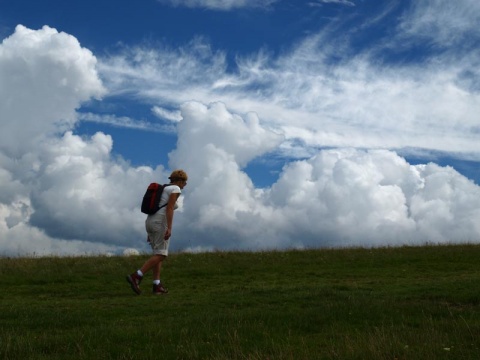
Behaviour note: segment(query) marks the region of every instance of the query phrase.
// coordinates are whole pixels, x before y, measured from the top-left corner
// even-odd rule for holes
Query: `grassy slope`
[[[147,257],[0,259],[0,274],[3,290],[0,294],[0,359],[351,359],[480,359],[480,245],[457,246],[371,249],[356,249],[247,253],[175,254],[168,259],[162,277],[170,289],[168,296],[152,296],[149,273],[142,284],[144,294],[135,297],[125,280],[125,275],[142,264]]]

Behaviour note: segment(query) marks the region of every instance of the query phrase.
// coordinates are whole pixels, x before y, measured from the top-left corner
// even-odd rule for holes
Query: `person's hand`
[[[164,236],[164,240],[169,240],[169,239],[171,236],[171,229],[167,228],[167,229]]]

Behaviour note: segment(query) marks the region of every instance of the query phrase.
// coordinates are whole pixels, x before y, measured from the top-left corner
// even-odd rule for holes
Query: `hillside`
[[[171,292],[166,296],[151,295],[151,273],[142,282],[144,293],[140,296],[133,295],[124,276],[137,268],[147,257],[12,258],[0,258],[0,273],[3,290],[0,294],[0,358],[7,359],[351,359],[480,359],[480,246],[473,245],[362,249],[318,250],[250,253],[246,252],[191,254],[174,254],[167,260],[162,278]]]

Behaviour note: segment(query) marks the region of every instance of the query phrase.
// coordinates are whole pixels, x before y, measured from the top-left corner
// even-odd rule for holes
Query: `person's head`
[[[187,184],[188,176],[185,171],[184,171],[180,169],[176,169],[178,170],[174,170],[169,177],[169,179],[171,183],[177,185],[182,189]]]

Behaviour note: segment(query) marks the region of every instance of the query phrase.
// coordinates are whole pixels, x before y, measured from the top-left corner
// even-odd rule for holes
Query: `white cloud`
[[[178,122],[182,120],[182,119],[180,111],[174,111],[163,108],[159,106],[155,106],[152,108],[152,112],[158,117],[162,119],[165,119],[174,122]]]
[[[75,109],[84,101],[92,97],[100,97],[105,92],[96,72],[96,59],[89,50],[82,48],[74,37],[46,26],[36,32],[19,25],[12,36],[3,40],[0,46],[0,97],[2,101],[0,108],[0,119],[3,119],[0,135],[0,149],[16,156],[21,156],[23,152],[29,149],[46,135],[67,130],[76,120]]]
[[[344,5],[351,6],[355,6],[355,4],[353,1],[345,0],[317,0],[317,2],[310,2],[309,5],[312,6],[319,6],[323,3],[329,4],[330,3]]]
[[[389,149],[418,148],[462,154],[476,154],[480,159],[480,144],[477,140],[479,124],[477,115],[480,111],[480,92],[476,74],[480,55],[474,48],[459,59],[453,50],[420,63],[390,65],[379,61],[374,56],[378,49],[354,55],[344,49],[339,51],[327,31],[307,38],[290,51],[277,58],[272,58],[264,51],[245,57],[238,57],[236,71],[228,71],[224,52],[215,52],[201,39],[177,50],[129,49],[126,53],[101,60],[101,70],[114,92],[125,88],[158,104],[179,105],[186,101],[195,100],[206,104],[219,101],[228,105],[229,109],[241,115],[254,110],[265,125],[285,134],[286,141],[298,141],[308,148],[347,146],[362,148],[384,148]],[[332,63],[331,58],[342,59]],[[157,84],[172,84],[163,87]],[[400,39],[394,38],[392,44]]]
[[[386,150],[362,151],[351,149],[322,151],[312,158],[292,163],[284,168],[277,183],[271,189],[261,190],[253,188],[249,178],[238,168],[230,155],[210,146],[204,163],[198,165],[191,174],[202,174],[198,180],[191,181],[185,197],[185,212],[176,231],[180,233],[176,248],[191,248],[199,244],[221,249],[296,248],[326,246],[375,246],[436,243],[479,242],[480,238],[480,188],[450,168],[443,168],[434,164],[413,166],[394,153]],[[202,164],[209,175],[203,175],[200,170]]]
[[[201,157],[203,150],[208,153],[217,152],[223,157],[231,158],[238,166],[243,167],[254,158],[274,149],[283,140],[283,136],[268,130],[261,126],[258,116],[253,113],[249,113],[243,118],[228,111],[224,103],[213,103],[209,107],[197,102],[187,102],[181,108],[183,121],[178,124],[178,136],[177,149],[170,156],[170,160],[178,166],[183,163],[195,168],[195,173],[205,176],[209,175],[210,171],[202,165],[198,166],[199,163],[197,157]],[[192,148],[194,151],[194,156],[192,156]],[[207,155],[203,156],[208,159]]]
[[[136,256],[140,254],[138,250],[133,248],[128,248],[123,251],[123,255],[128,257],[129,256]]]
[[[10,255],[23,254],[107,252],[129,243],[142,232],[142,216],[138,213],[139,202],[144,191],[144,184],[164,176],[162,166],[155,169],[144,167],[133,168],[119,160],[111,160],[112,140],[110,136],[99,133],[90,138],[83,139],[66,130],[73,128],[77,119],[75,110],[82,102],[106,93],[95,69],[96,60],[91,52],[81,47],[75,38],[47,27],[34,31],[18,25],[14,34],[3,41],[0,47],[0,94],[0,177],[2,184],[0,195],[0,253]]]
[[[270,189],[256,189],[241,167],[251,159],[274,148],[280,139],[274,134],[253,128],[247,129],[247,122],[229,112],[221,102],[210,106],[189,102],[182,107],[183,120],[179,125],[179,141],[177,149],[170,156],[172,166],[183,164],[191,175],[185,197],[185,212],[179,217],[177,249],[190,249],[195,247],[236,249],[332,246],[367,246],[480,241],[480,219],[480,188],[450,168],[443,168],[433,164],[413,166],[393,152],[384,150],[362,151],[353,149],[321,151],[309,159],[295,162],[284,168],[277,183]],[[257,149],[257,153],[245,154],[246,149]],[[243,136],[245,130],[251,137]]]
[[[454,2],[447,0],[426,0],[422,1],[413,1],[410,9],[404,16],[400,25],[400,29],[407,35],[422,39],[429,39],[434,43],[441,46],[450,46],[454,44],[460,44],[467,41],[472,37],[477,41],[480,35],[480,31],[478,25],[480,21],[480,3],[476,0],[459,0]]]
[[[448,146],[456,149],[463,140],[465,148],[479,152],[462,129],[475,124],[476,95],[456,87],[451,72],[432,69],[423,74],[418,69],[406,68],[397,73],[390,69],[374,72],[367,60],[356,59],[336,69],[329,68],[326,63],[309,61],[314,43],[301,45],[290,57],[284,58],[269,69],[269,59],[261,56],[241,63],[241,71],[228,84],[258,84],[257,99],[242,99],[244,85],[221,93],[204,86],[200,77],[195,80],[199,94],[207,99],[214,94],[231,102],[187,101],[180,106],[182,120],[176,124],[178,136],[177,148],[170,154],[170,168],[183,167],[190,175],[185,192],[183,210],[176,214],[172,249],[192,251],[220,249],[299,248],[325,246],[367,246],[457,242],[480,242],[480,187],[450,168],[432,164],[412,166],[394,152],[386,150],[360,150],[352,148],[316,151],[308,158],[287,164],[271,188],[257,189],[243,169],[253,159],[283,147],[298,138],[314,144],[322,136],[322,143],[334,140],[343,145],[353,141],[363,146],[390,141],[408,145],[398,138],[397,120],[407,127],[407,133],[424,141],[450,130],[455,137]],[[72,37],[49,28],[33,31],[21,27],[0,46],[0,72],[9,85],[18,79],[16,91],[0,99],[0,109],[9,108],[0,118],[0,133],[15,138],[26,125],[37,125],[33,134],[40,139],[20,148],[16,141],[2,141],[0,151],[0,255],[114,253],[133,248],[146,250],[143,217],[138,208],[148,182],[166,178],[167,170],[162,167],[134,167],[111,156],[113,140],[108,134],[98,133],[91,137],[79,137],[72,132],[76,120],[75,110],[81,102],[105,92],[93,65],[95,59],[90,52],[79,47]],[[135,87],[142,71],[117,58],[117,69],[104,64],[105,74],[129,74],[125,84]],[[162,57],[153,51],[149,62],[139,64],[152,77],[161,76],[154,69]],[[174,101],[163,88],[159,90],[147,82],[145,94]],[[218,65],[206,73],[207,85],[216,83],[215,77],[222,68],[222,61],[212,61]],[[78,55],[61,66],[56,66],[64,57],[63,48]],[[32,100],[31,107],[20,106],[24,90]],[[41,60],[26,73],[24,65],[47,53]],[[432,104],[437,121],[425,117],[427,107]],[[361,120],[376,134],[361,134]],[[52,86],[56,78],[69,80],[62,86]],[[57,125],[63,114],[69,114],[70,121]],[[406,99],[404,107],[389,103]],[[373,116],[360,107],[361,99]],[[205,64],[193,62],[191,71]],[[59,103],[62,110],[44,105]],[[177,96],[188,86],[180,84]],[[30,51],[30,42],[37,44],[34,52]],[[281,127],[290,138],[285,142]],[[404,112],[411,106],[413,115]],[[432,148],[441,146],[432,140]],[[261,112],[248,112],[249,107]]]
[[[126,163],[111,158],[112,138],[99,132],[90,139],[83,139],[67,131],[63,137],[47,139],[32,152],[19,159],[2,158],[1,166],[5,187],[2,191],[1,203],[3,210],[0,219],[0,253],[8,255],[42,253],[67,254],[115,252],[115,249],[136,244],[141,249],[146,247],[143,234],[143,215],[139,212],[140,201],[145,189],[145,185],[152,181],[166,177],[163,167],[152,169],[148,167],[131,167]]]
[[[113,141],[110,136],[98,133],[86,141],[68,131],[62,138],[49,140],[38,150],[42,156],[43,165],[35,174],[35,180],[32,185],[31,200],[34,211],[30,217],[29,223],[45,230],[51,236],[69,239],[79,238],[91,241],[100,241],[106,243],[128,243],[138,232],[138,227],[134,228],[129,224],[130,219],[142,219],[137,212],[144,185],[151,176],[150,170],[130,168],[125,164],[116,163],[109,159]],[[117,193],[117,189],[127,189],[131,190],[125,193],[121,190],[121,195]],[[143,183],[137,183],[141,178]]]
[[[203,37],[196,37],[183,48],[172,49],[167,47],[161,47],[157,46],[153,49],[142,47],[125,48],[123,52],[98,62],[98,68],[103,76],[106,87],[111,91],[110,95],[118,95],[127,94],[132,97],[153,99],[156,104],[167,104],[171,107],[177,106],[185,101],[195,99],[207,91],[205,87],[209,84],[215,83],[217,79],[223,78],[227,68],[226,53],[219,51],[213,52],[211,47]]]
[[[225,11],[234,9],[245,8],[266,8],[279,0],[156,0],[161,3],[170,5],[175,6],[182,6],[192,8],[205,8],[213,10],[220,10]]]
[[[149,122],[141,120],[133,119],[125,116],[119,117],[114,115],[106,114],[101,115],[88,112],[89,113],[78,113],[78,120],[82,121],[99,123],[112,125],[112,126],[131,129],[146,130],[150,131],[167,133],[171,133],[175,132],[174,127],[167,125]],[[159,111],[158,109],[153,111]],[[170,116],[174,116],[171,113]]]

